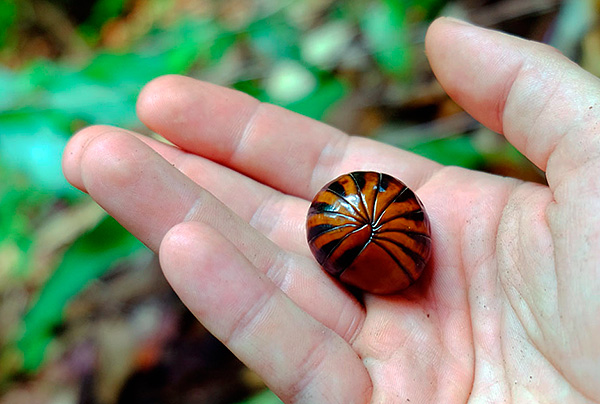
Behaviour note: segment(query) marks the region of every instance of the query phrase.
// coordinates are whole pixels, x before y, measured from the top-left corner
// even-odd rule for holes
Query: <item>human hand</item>
[[[333,128],[273,106],[262,104],[242,93],[182,77],[168,76],[153,81],[142,92],[137,106],[141,121],[179,147],[173,147],[117,128],[89,127],[73,137],[64,154],[64,172],[70,182],[86,192],[158,255],[168,281],[197,318],[251,368],[287,403],[381,403],[546,402],[579,403],[600,401],[600,256],[600,138],[598,134],[600,82],[549,47],[441,18],[431,25],[425,47],[434,71],[445,90],[479,121],[502,134],[546,173],[549,187],[438,164],[415,155],[364,138],[350,137]],[[428,210],[432,226],[433,256],[421,280],[397,296],[365,295],[361,303],[322,271],[311,256],[305,240],[305,216],[312,197],[325,183],[342,173],[358,170],[382,171],[401,179],[417,193]]]

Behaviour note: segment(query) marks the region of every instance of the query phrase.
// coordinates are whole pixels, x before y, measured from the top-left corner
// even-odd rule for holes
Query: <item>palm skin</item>
[[[600,138],[597,134],[599,82],[550,48],[443,18],[431,24],[425,46],[434,72],[447,92],[480,122],[503,134],[547,174],[548,187],[437,164],[406,152],[365,139],[349,137],[332,128],[272,106],[261,104],[242,93],[171,75],[151,82],[140,95],[137,112],[144,123],[179,147],[167,145],[117,128],[89,127],[73,137],[65,152],[63,164],[68,181],[86,192],[158,254],[167,279],[195,316],[263,379],[287,403],[504,403],[588,403],[600,400],[600,300]],[[398,177],[416,191],[426,207],[432,223],[433,257],[422,279],[404,292],[393,296],[365,295],[361,303],[320,270],[307,248],[303,224],[310,200],[321,186],[339,174],[355,170],[382,171]]]

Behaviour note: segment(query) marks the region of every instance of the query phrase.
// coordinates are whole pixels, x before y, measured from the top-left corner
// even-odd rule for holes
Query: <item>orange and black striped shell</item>
[[[316,195],[310,207],[307,219],[307,237],[310,248],[317,261],[328,273],[345,283],[369,292],[380,294],[396,293],[414,283],[420,276],[430,256],[431,248],[430,223],[421,201],[405,184],[389,175],[375,172],[353,172],[339,177],[323,187]]]

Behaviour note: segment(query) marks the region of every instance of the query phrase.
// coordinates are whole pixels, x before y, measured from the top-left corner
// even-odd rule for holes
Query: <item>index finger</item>
[[[440,166],[429,160],[368,139],[351,137],[332,127],[270,104],[263,103],[243,93],[211,84],[180,76],[164,76],[149,83],[141,93],[138,102],[138,116],[148,127],[182,148],[227,166],[285,193],[309,199],[327,182],[342,173],[357,170],[382,171],[400,178],[412,188],[416,188]]]

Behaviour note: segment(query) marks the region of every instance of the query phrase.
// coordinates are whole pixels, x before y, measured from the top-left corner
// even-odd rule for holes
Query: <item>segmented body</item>
[[[322,188],[312,201],[307,220],[307,238],[312,253],[327,272],[344,282],[370,292],[382,294],[393,293],[409,286],[419,278],[429,258],[431,250],[430,223],[421,201],[404,183],[386,174],[374,172],[353,172],[339,177]]]

